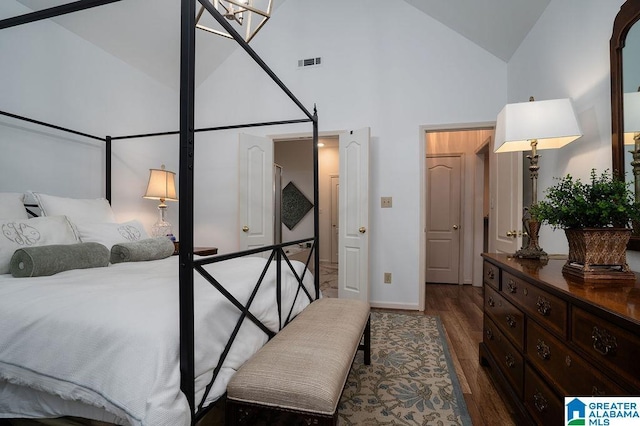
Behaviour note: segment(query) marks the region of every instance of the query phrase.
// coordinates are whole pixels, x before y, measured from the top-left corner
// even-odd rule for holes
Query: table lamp
[[[559,148],[582,136],[581,130],[570,99],[560,99],[541,101],[535,101],[533,97],[527,102],[507,104],[498,115],[495,131],[494,153],[532,150],[531,154],[526,157],[530,160],[529,170],[532,184],[532,193],[531,205],[535,205],[537,201],[537,181],[539,169],[537,149],[554,149]],[[549,255],[540,248],[538,240],[539,222],[532,217],[525,206],[522,219],[524,230],[529,236],[528,245],[517,251],[514,256],[521,258],[546,259]]]
[[[160,169],[150,169],[149,179],[147,189],[143,198],[157,200],[161,201],[158,206],[159,214],[159,220],[152,227],[152,232],[153,236],[164,236],[173,234],[172,226],[169,222],[165,220],[165,214],[167,207],[164,201],[178,201],[175,186],[175,173],[165,169],[164,163]]]

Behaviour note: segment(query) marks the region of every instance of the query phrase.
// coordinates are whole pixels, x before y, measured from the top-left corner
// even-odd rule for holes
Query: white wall
[[[420,175],[424,137],[419,131],[420,126],[462,122],[467,123],[493,121],[506,101],[506,64],[446,27],[401,1],[390,8],[387,2],[376,0],[366,2],[321,1],[286,1],[252,43],[253,47],[309,110],[317,103],[321,132],[334,132],[371,126],[370,270],[371,302],[387,306],[417,308],[419,303],[420,238],[421,234]],[[197,98],[198,124],[203,126],[238,122],[298,118],[303,117],[242,52],[237,51],[210,78],[198,87]],[[223,164],[233,164],[237,156],[237,134],[208,135],[206,143],[197,142],[198,160],[196,172],[218,202],[209,202],[203,210],[222,224],[214,229],[204,229],[199,237],[213,239],[218,247],[232,250],[237,243],[236,230],[221,223],[235,223],[234,207],[237,178]],[[271,135],[311,131],[311,125],[252,129],[249,133]],[[302,70],[297,69],[297,59],[322,56],[323,66]],[[393,196],[393,209],[380,210],[380,196]],[[394,285],[383,285],[383,271],[393,272]]]
[[[508,102],[522,102],[533,96],[538,100],[571,97],[584,135],[562,149],[541,151],[538,198],[543,199],[545,189],[554,184],[553,177],[561,177],[569,173],[578,178],[587,179],[592,168],[601,171],[611,167],[611,127],[609,41],[611,37],[614,19],[624,0],[603,1],[599,0],[552,0],[546,10],[508,64]],[[546,225],[541,231],[540,244],[549,253],[567,253],[568,249],[564,232],[560,230],[554,231]],[[636,262],[634,270],[640,266],[640,262]]]
[[[102,137],[178,129],[177,94],[112,56],[49,20],[3,30],[0,34],[0,109]],[[104,150],[101,142],[28,125],[5,117],[0,117],[0,149],[4,154],[0,158],[0,191],[38,191],[56,195],[74,197],[104,197]],[[168,169],[176,170],[178,165],[176,140],[156,139],[156,140],[113,141],[113,207],[119,220],[141,219],[149,229],[157,217],[156,202],[142,199],[148,178],[148,169],[165,163]],[[7,17],[30,11],[11,0],[2,2],[2,11]],[[177,208],[172,205],[167,218],[177,225]]]
[[[408,308],[418,308],[420,283],[421,191],[420,172],[423,161],[424,138],[419,126],[435,126],[446,123],[492,122],[506,101],[507,64],[402,1],[391,7],[384,0],[352,1],[327,0],[322,2],[286,1],[251,44],[258,53],[310,111],[317,104],[321,132],[334,134],[367,126],[371,128],[370,269],[371,300],[374,305]],[[0,108],[97,133],[121,134],[174,129],[178,127],[178,94],[54,24],[46,22],[4,31],[0,35],[0,54],[13,60],[1,62]],[[196,127],[305,117],[260,69],[239,49],[196,89]],[[195,176],[195,244],[218,246],[223,253],[238,249],[237,196],[237,131],[197,134]],[[12,148],[15,157],[31,163],[36,170],[32,180],[5,175],[5,167],[17,161],[3,156],[0,165],[3,175],[1,191],[32,189],[72,196],[101,196],[94,183],[102,178],[101,154],[81,155],[74,159],[62,147],[41,143],[36,148],[42,156],[31,160],[29,148]],[[120,220],[139,216],[149,227],[155,220],[155,202],[141,199],[149,168],[165,163],[168,169],[177,171],[178,144],[169,138],[158,143],[129,141],[114,143],[114,206]],[[245,132],[268,136],[311,132],[311,124],[250,129]],[[78,171],[62,185],[49,179],[50,157],[70,158],[56,166]],[[302,70],[297,69],[297,59],[322,56],[323,66]],[[380,211],[380,196],[393,196],[394,208]],[[18,3],[3,2],[2,10],[16,9],[16,14],[24,10]],[[394,273],[394,285],[382,284],[383,271]],[[177,205],[171,204],[168,219],[176,224]],[[0,131],[12,132],[11,123]]]

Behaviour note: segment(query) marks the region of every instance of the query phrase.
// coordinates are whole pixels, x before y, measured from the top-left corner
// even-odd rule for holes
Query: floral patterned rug
[[[346,385],[339,407],[339,426],[365,425],[472,425],[449,352],[443,328],[439,317],[419,314],[404,314],[372,311],[372,339],[371,366],[364,366],[362,353],[358,353]]]

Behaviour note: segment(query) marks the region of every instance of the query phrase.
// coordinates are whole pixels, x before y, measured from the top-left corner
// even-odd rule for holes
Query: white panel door
[[[339,156],[340,160],[339,173],[340,178],[339,193],[339,257],[338,290],[339,298],[357,299],[369,302],[369,281],[368,277],[369,259],[369,222],[369,150],[370,128],[364,128],[339,135]]]
[[[273,224],[274,210],[273,187],[273,143],[271,139],[245,134],[239,134],[239,223],[240,249],[243,250],[266,246],[273,244]]]
[[[521,228],[522,208],[522,180],[523,172],[521,152],[507,152],[509,153],[491,154],[490,179],[490,193],[489,238],[489,252],[513,254],[522,246]]]
[[[462,177],[461,156],[427,156],[427,215],[426,238],[427,242],[426,253],[426,281],[430,283],[446,283],[459,284],[461,232],[460,227],[461,221]]]
[[[331,176],[331,190],[330,188],[331,196],[331,237],[330,258],[331,263],[338,264],[339,260],[338,254],[339,252],[339,176]]]

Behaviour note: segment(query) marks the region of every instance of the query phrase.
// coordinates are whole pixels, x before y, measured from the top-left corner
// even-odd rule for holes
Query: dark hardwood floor
[[[492,380],[488,374],[486,368],[479,364],[479,353],[478,346],[482,339],[483,307],[483,288],[469,285],[431,284],[426,284],[426,296],[425,315],[438,315],[441,319],[447,334],[449,347],[457,372],[471,419],[474,426],[491,425],[509,426],[517,424],[513,408],[505,402],[505,395]]]

